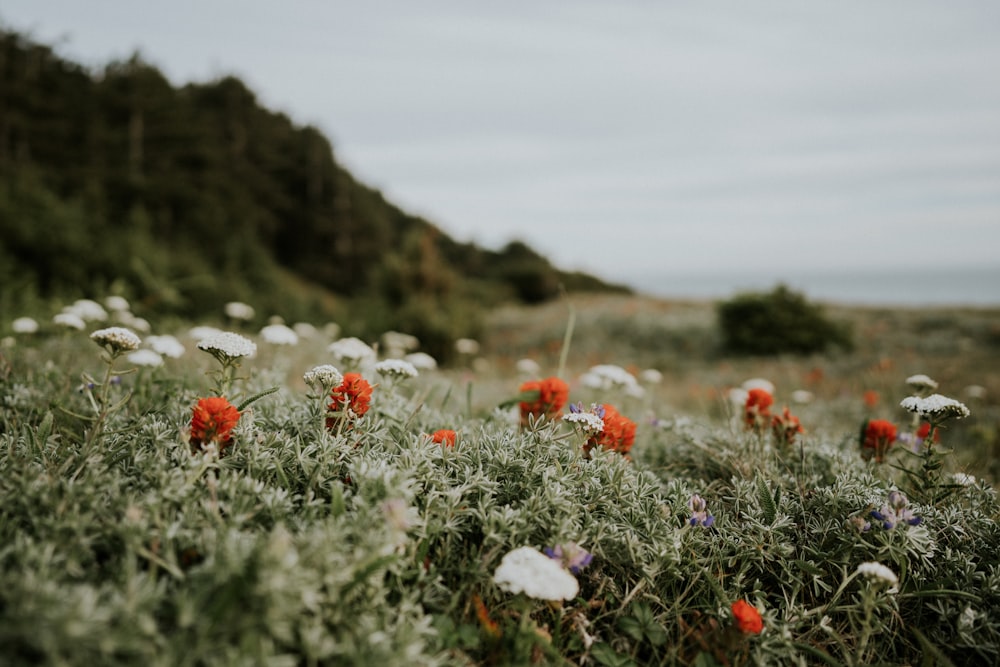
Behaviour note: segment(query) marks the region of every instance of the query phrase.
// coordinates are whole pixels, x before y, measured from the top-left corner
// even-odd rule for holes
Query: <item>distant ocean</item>
[[[639,292],[658,297],[684,299],[725,299],[739,293],[769,291],[781,283],[815,301],[846,305],[899,306],[909,307],[955,305],[1000,307],[1000,265],[993,267],[975,267],[963,269],[816,272],[795,271],[767,273],[759,272],[673,273],[667,272],[620,278]]]

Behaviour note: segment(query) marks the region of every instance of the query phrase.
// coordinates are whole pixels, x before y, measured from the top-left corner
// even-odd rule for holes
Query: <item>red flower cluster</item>
[[[790,413],[789,408],[785,406],[781,415],[773,415],[771,423],[772,432],[776,441],[788,445],[794,442],[796,435],[806,432],[802,426],[799,419]]]
[[[893,423],[886,420],[867,420],[863,426],[861,436],[861,445],[862,457],[866,462],[874,457],[877,463],[883,463],[886,454],[897,438],[897,428]]]
[[[343,421],[348,421],[362,416],[369,410],[372,393],[372,386],[361,374],[352,372],[344,374],[342,383],[331,390],[331,402],[328,406],[329,411],[339,414],[327,417],[325,426],[329,429],[333,429]]]
[[[455,445],[457,435],[456,431],[447,429],[441,429],[434,432],[431,436],[432,441],[443,446],[452,447]]]
[[[519,391],[523,394],[537,392],[537,397],[533,400],[520,402],[521,425],[526,425],[530,416],[538,417],[545,416],[551,419],[558,417],[568,400],[569,390],[567,383],[557,377],[551,377],[541,380],[529,381],[522,384]]]
[[[634,443],[637,424],[618,412],[612,405],[603,404],[604,414],[603,418],[604,426],[602,431],[588,439],[584,446],[584,452],[588,454],[593,448],[598,446],[627,455]]]
[[[731,609],[733,614],[736,627],[743,633],[758,634],[762,632],[763,628],[763,621],[761,615],[755,607],[744,600],[738,600],[731,605]]]
[[[747,429],[753,430],[760,433],[769,425],[771,420],[770,407],[773,403],[773,398],[770,393],[763,389],[757,388],[749,390],[745,404],[744,415],[744,421]]]
[[[193,453],[203,449],[207,444],[216,443],[220,454],[230,445],[232,437],[231,432],[236,425],[240,417],[240,412],[224,397],[210,397],[199,399],[193,410],[190,431],[190,443]]]
[[[923,422],[915,433],[916,440],[921,444],[926,440],[930,432],[931,426],[929,422]],[[940,442],[940,429],[935,429],[934,434],[934,442],[936,443]]]

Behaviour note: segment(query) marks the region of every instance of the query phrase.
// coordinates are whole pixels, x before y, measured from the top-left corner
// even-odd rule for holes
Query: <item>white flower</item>
[[[88,299],[79,299],[75,303],[63,310],[66,312],[70,312],[76,315],[85,321],[105,321],[109,317],[106,311],[98,302]]]
[[[516,368],[519,373],[524,375],[533,377],[539,375],[541,372],[541,367],[535,360],[528,358],[522,358],[516,362]]]
[[[743,390],[749,391],[753,389],[762,389],[773,395],[775,392],[775,385],[771,382],[763,378],[753,378],[745,381],[741,386]]]
[[[640,374],[639,378],[643,383],[650,384],[660,384],[663,380],[663,374],[657,369],[650,368],[643,370]]]
[[[419,340],[414,336],[409,334],[393,331],[387,331],[382,334],[380,342],[388,355],[390,352],[400,354],[415,350],[419,345]]]
[[[107,309],[117,312],[130,311],[130,304],[125,298],[117,295],[112,295],[105,298],[104,302]]]
[[[151,326],[147,320],[143,318],[135,316],[130,311],[120,311],[118,314],[118,319],[121,323],[123,325],[142,332],[148,332],[151,330]]]
[[[79,315],[69,312],[63,312],[56,314],[53,318],[53,323],[59,326],[80,330],[86,329],[86,325],[84,321]]]
[[[814,400],[814,395],[810,391],[800,389],[792,392],[791,397],[792,401],[798,404],[808,404]]]
[[[293,346],[298,344],[299,340],[298,336],[294,330],[283,324],[270,324],[261,329],[260,334],[263,340],[269,344],[278,345],[286,345]]]
[[[604,431],[604,421],[599,415],[592,412],[569,412],[562,417],[563,420],[581,428],[587,435],[595,435]]]
[[[864,562],[858,566],[857,572],[870,580],[877,581],[887,584],[891,587],[898,586],[898,578],[892,570],[881,563],[873,562]]]
[[[600,364],[592,367],[584,374],[580,378],[581,383],[587,387],[599,390],[624,390],[628,393],[637,389],[641,392],[641,388],[633,375],[620,366],[609,364]]]
[[[938,383],[925,374],[918,374],[909,377],[905,380],[906,384],[915,390],[932,390],[938,388]]]
[[[255,355],[257,350],[257,345],[247,338],[239,334],[231,332],[219,332],[212,336],[203,339],[198,342],[197,347],[219,358],[235,359],[245,357],[251,357]]]
[[[400,379],[417,377],[419,373],[415,367],[408,361],[397,359],[386,359],[375,364],[375,370],[382,375]]]
[[[339,385],[343,380],[343,376],[337,368],[328,364],[313,367],[303,375],[303,381],[316,391],[324,393]]]
[[[224,309],[225,314],[232,319],[239,320],[248,321],[253,319],[255,315],[255,311],[253,307],[245,303],[234,301],[225,304]]]
[[[980,385],[968,385],[963,390],[964,395],[968,398],[978,400],[985,399],[987,392],[986,388]]]
[[[972,475],[962,472],[957,472],[952,475],[952,479],[954,483],[964,486],[971,486],[976,484],[977,482],[976,478]]]
[[[416,353],[407,354],[403,359],[419,370],[435,370],[437,367],[437,362],[433,357],[423,352],[414,352]]]
[[[735,406],[741,408],[745,405],[749,395],[749,392],[745,389],[738,387],[733,387],[728,392],[728,400]]]
[[[152,350],[161,355],[172,358],[180,358],[185,352],[185,348],[176,337],[169,335],[154,335],[146,338],[146,342]]]
[[[12,323],[12,329],[14,333],[23,334],[32,334],[37,332],[39,328],[37,321],[29,317],[22,317],[15,319]]]
[[[579,584],[576,578],[566,570],[556,561],[531,547],[520,547],[505,555],[494,574],[493,581],[502,589],[511,593],[523,593],[529,597],[544,600],[571,600],[579,593]]]
[[[970,415],[969,409],[959,401],[937,394],[933,394],[926,397],[910,396],[902,400],[900,405],[905,409],[928,419],[932,417],[938,420],[953,417],[963,418]]]
[[[350,337],[337,340],[329,345],[328,349],[339,362],[347,364],[359,364],[366,361],[373,361],[377,356],[375,351],[372,347],[355,337]]]
[[[470,356],[478,354],[480,349],[480,345],[478,341],[468,338],[458,338],[454,344],[457,354]]]
[[[308,339],[313,338],[318,334],[316,327],[310,323],[306,322],[296,322],[292,327],[293,331],[298,335],[300,339]]]
[[[189,331],[188,336],[196,341],[204,340],[215,336],[222,333],[222,330],[211,326],[204,325],[192,327]]]
[[[100,345],[106,348],[114,355],[138,349],[141,343],[141,339],[134,333],[127,328],[119,327],[111,327],[98,330],[91,334],[90,338]]]
[[[129,362],[138,366],[156,367],[163,364],[163,358],[155,351],[151,349],[141,349],[130,353],[126,358]]]

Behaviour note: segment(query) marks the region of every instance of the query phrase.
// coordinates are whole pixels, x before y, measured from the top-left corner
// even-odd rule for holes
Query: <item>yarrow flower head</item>
[[[329,392],[343,381],[343,376],[337,368],[332,365],[326,364],[316,366],[303,374],[303,381],[315,391],[324,394]]]
[[[342,364],[354,367],[358,367],[364,363],[374,361],[377,355],[374,349],[368,344],[356,337],[348,337],[337,340],[328,346],[328,350],[332,353],[335,359]]]
[[[91,339],[104,348],[112,358],[114,358],[126,352],[130,352],[138,349],[141,343],[141,339],[134,333],[128,329],[121,327],[111,327],[98,330],[91,334]]]
[[[576,578],[559,563],[533,548],[525,546],[513,550],[505,555],[494,573],[493,580],[502,590],[512,593],[522,593],[531,598],[543,600],[571,600],[579,593],[579,584]]]
[[[87,322],[102,322],[108,319],[108,312],[98,303],[90,299],[79,299],[70,306],[66,307],[64,311],[75,315]]]
[[[880,523],[885,530],[891,530],[898,526],[916,526],[922,522],[922,518],[914,515],[913,511],[909,507],[909,500],[902,492],[894,490],[888,494],[887,501],[879,510],[872,510],[871,516]]]
[[[86,329],[86,323],[80,316],[74,313],[66,312],[62,312],[55,314],[52,321],[56,325],[70,329],[81,330]]]
[[[181,342],[175,337],[171,335],[156,335],[148,336],[145,340],[146,344],[154,351],[163,356],[174,358],[178,358],[184,355],[186,350]]]
[[[908,386],[918,395],[924,395],[938,388],[938,383],[925,374],[919,374],[908,377],[905,381]]]
[[[403,359],[419,370],[427,370],[429,371],[437,369],[437,361],[430,355],[423,352],[415,352],[406,355]]]
[[[969,409],[959,401],[937,394],[933,394],[927,397],[911,396],[903,399],[900,404],[904,409],[917,414],[930,422],[938,424],[950,418],[964,418],[970,415]]]
[[[138,366],[155,367],[163,365],[163,360],[162,356],[152,349],[141,349],[130,353],[126,358],[129,362]]]
[[[569,542],[550,547],[546,547],[543,552],[550,558],[561,564],[565,568],[574,574],[579,574],[581,570],[591,563],[594,556],[574,542]]]
[[[448,429],[439,429],[430,436],[432,442],[439,444],[445,447],[454,447],[457,437],[456,431]]]
[[[694,526],[711,527],[714,523],[714,516],[710,515],[707,510],[707,502],[699,495],[694,493],[689,500],[688,505],[691,515],[688,521],[689,525]]]
[[[869,462],[873,457],[878,464],[884,462],[886,454],[897,439],[897,429],[894,423],[884,420],[868,420],[863,423],[860,437],[861,455],[864,460]]]
[[[255,317],[255,311],[253,307],[243,302],[233,301],[225,304],[224,311],[227,317],[235,320],[250,321]]]
[[[569,388],[566,382],[557,377],[550,377],[546,379],[526,382],[521,385],[519,390],[524,398],[519,404],[522,425],[527,425],[529,417],[539,418],[543,416],[552,419],[559,416],[562,409],[568,401]]]
[[[864,562],[859,565],[856,570],[858,574],[863,576],[870,581],[874,583],[884,584],[892,589],[898,585],[898,579],[895,573],[889,567],[877,562]]]
[[[372,387],[369,383],[361,374],[352,372],[344,374],[341,384],[333,389],[331,393],[331,402],[327,408],[334,414],[326,418],[326,428],[332,429],[342,424],[352,424],[369,410],[372,393]]]
[[[209,353],[225,365],[244,358],[253,357],[257,351],[257,345],[249,339],[239,334],[232,332],[219,332],[200,340],[197,344],[198,348]]]
[[[11,326],[14,333],[23,334],[32,334],[37,332],[39,328],[38,322],[30,317],[19,317],[13,321]]]
[[[603,405],[597,404],[592,404],[589,411],[584,411],[582,403],[578,403],[569,405],[569,413],[563,416],[563,421],[570,423],[581,430],[588,438],[601,433],[604,429],[604,418],[606,411]]]
[[[748,634],[760,634],[763,629],[763,620],[758,610],[752,605],[743,599],[735,601],[731,606],[731,610],[733,614],[734,624],[741,632]]]
[[[609,404],[602,404],[593,409],[603,410],[603,427],[600,432],[590,437],[584,446],[584,452],[588,455],[593,448],[598,447],[617,452],[626,457],[634,444],[637,426],[635,422],[620,414],[614,406]]]
[[[386,359],[375,364],[375,371],[384,376],[398,380],[418,377],[419,373],[416,367],[409,362],[401,359]]]
[[[748,390],[746,401],[744,407],[744,422],[747,429],[760,433],[770,424],[771,420],[770,407],[773,403],[773,398],[771,394],[764,389],[755,387]]]
[[[286,325],[278,323],[267,325],[261,329],[260,333],[261,339],[265,342],[273,345],[290,346],[298,345],[299,337],[295,331]]]
[[[645,391],[634,376],[622,367],[611,364],[601,364],[592,367],[580,377],[580,381],[583,386],[601,391],[619,391],[633,397],[640,398],[644,395]]]
[[[240,412],[224,397],[201,398],[194,407],[192,416],[190,442],[192,453],[202,450],[208,445],[213,443],[217,445],[220,455],[231,443],[232,437],[231,433],[240,418]]]

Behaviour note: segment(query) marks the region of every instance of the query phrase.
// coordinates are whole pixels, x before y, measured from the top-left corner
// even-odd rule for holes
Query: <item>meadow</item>
[[[74,320],[3,323],[0,369],[0,649],[6,664],[95,665],[492,665],[995,664],[1000,658],[1000,508],[996,496],[1000,447],[1000,311],[988,309],[828,308],[855,330],[855,350],[821,355],[738,358],[721,354],[712,304],[605,295],[493,311],[481,341],[460,340],[458,362],[438,369],[410,336],[390,331],[375,342],[341,337],[335,324],[268,325],[237,308],[209,323],[162,322],[148,328],[120,301],[105,304],[104,320],[79,309]]]

